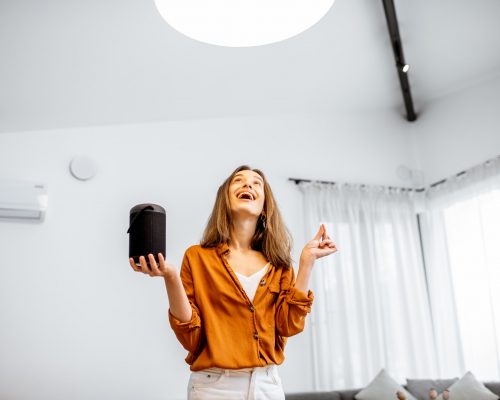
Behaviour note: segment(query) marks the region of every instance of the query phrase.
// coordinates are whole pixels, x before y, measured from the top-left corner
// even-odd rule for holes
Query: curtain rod
[[[421,192],[426,190],[426,188],[408,188],[400,187],[388,186],[389,189],[398,189],[402,190],[409,191]],[[314,181],[309,179],[295,178],[288,178],[289,181],[294,181],[296,185],[301,182],[312,182]],[[449,178],[444,179],[440,180],[429,185],[429,189],[435,187],[446,182]],[[334,185],[338,183],[334,181],[314,180],[316,182],[326,184],[330,184]],[[475,167],[469,168],[471,169],[464,170],[454,175],[456,177],[462,176],[468,172]],[[500,160],[500,155],[499,155],[478,165],[487,164],[498,159]],[[365,184],[361,184],[360,187],[369,186]]]
[[[338,183],[333,181],[315,180],[296,178],[288,178],[289,181],[294,181],[296,185],[297,184],[301,182],[315,182],[325,184],[329,184],[334,185]],[[401,187],[389,186],[386,188],[393,189],[397,189],[405,191],[411,191],[420,192],[425,191],[425,188],[409,188]],[[360,184],[361,187],[369,186],[370,185],[364,184]]]

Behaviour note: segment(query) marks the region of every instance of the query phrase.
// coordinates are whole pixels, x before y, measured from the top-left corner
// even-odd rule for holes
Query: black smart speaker
[[[134,206],[130,211],[129,228],[126,233],[129,233],[129,257],[133,258],[136,264],[139,265],[139,256],[144,255],[149,266],[149,261],[148,254],[152,253],[158,265],[159,265],[158,253],[162,253],[165,258],[166,236],[166,213],[164,208],[155,204],[146,203]]]

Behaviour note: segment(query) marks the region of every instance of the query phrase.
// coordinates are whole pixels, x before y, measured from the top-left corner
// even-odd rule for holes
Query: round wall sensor
[[[97,168],[94,162],[89,158],[85,156],[77,156],[71,161],[69,169],[72,175],[77,179],[85,181],[90,179],[95,176],[96,172],[97,172]]]

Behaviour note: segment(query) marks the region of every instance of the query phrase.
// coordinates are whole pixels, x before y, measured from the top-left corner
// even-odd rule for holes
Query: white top
[[[234,271],[239,280],[249,299],[252,301],[255,295],[258,286],[262,276],[267,272],[267,268],[269,264],[269,261],[262,269],[249,276],[248,277],[239,273]]]

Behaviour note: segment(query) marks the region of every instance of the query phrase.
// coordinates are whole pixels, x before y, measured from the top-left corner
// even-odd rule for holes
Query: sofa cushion
[[[407,379],[407,385],[408,391],[412,394],[419,400],[429,400],[429,391],[431,388],[435,388],[439,394],[444,390],[449,388],[452,384],[458,381],[458,378],[454,378],[452,379],[442,379],[438,380],[426,379]]]
[[[484,385],[491,391],[497,395],[500,396],[500,382],[486,382]]]
[[[359,393],[362,390],[358,389],[356,390],[346,390],[340,391],[341,397],[342,400],[355,400],[355,395]]]
[[[314,392],[292,393],[287,393],[285,397],[288,400],[355,400],[355,395],[359,393],[362,389],[356,389],[352,390],[344,390],[324,392]],[[500,396],[500,382],[486,382],[484,385],[490,390],[497,395]],[[410,389],[407,384],[404,388]]]
[[[451,385],[449,389],[450,395],[450,399],[457,400],[497,400],[500,398],[488,389],[480,382],[475,378],[473,374],[469,371],[458,381]],[[442,394],[436,399],[442,400]]]
[[[372,381],[360,392],[354,396],[356,400],[369,400],[396,399],[396,392],[400,391],[403,392],[407,400],[416,400],[414,396],[409,393],[403,386],[398,384],[383,368]]]

